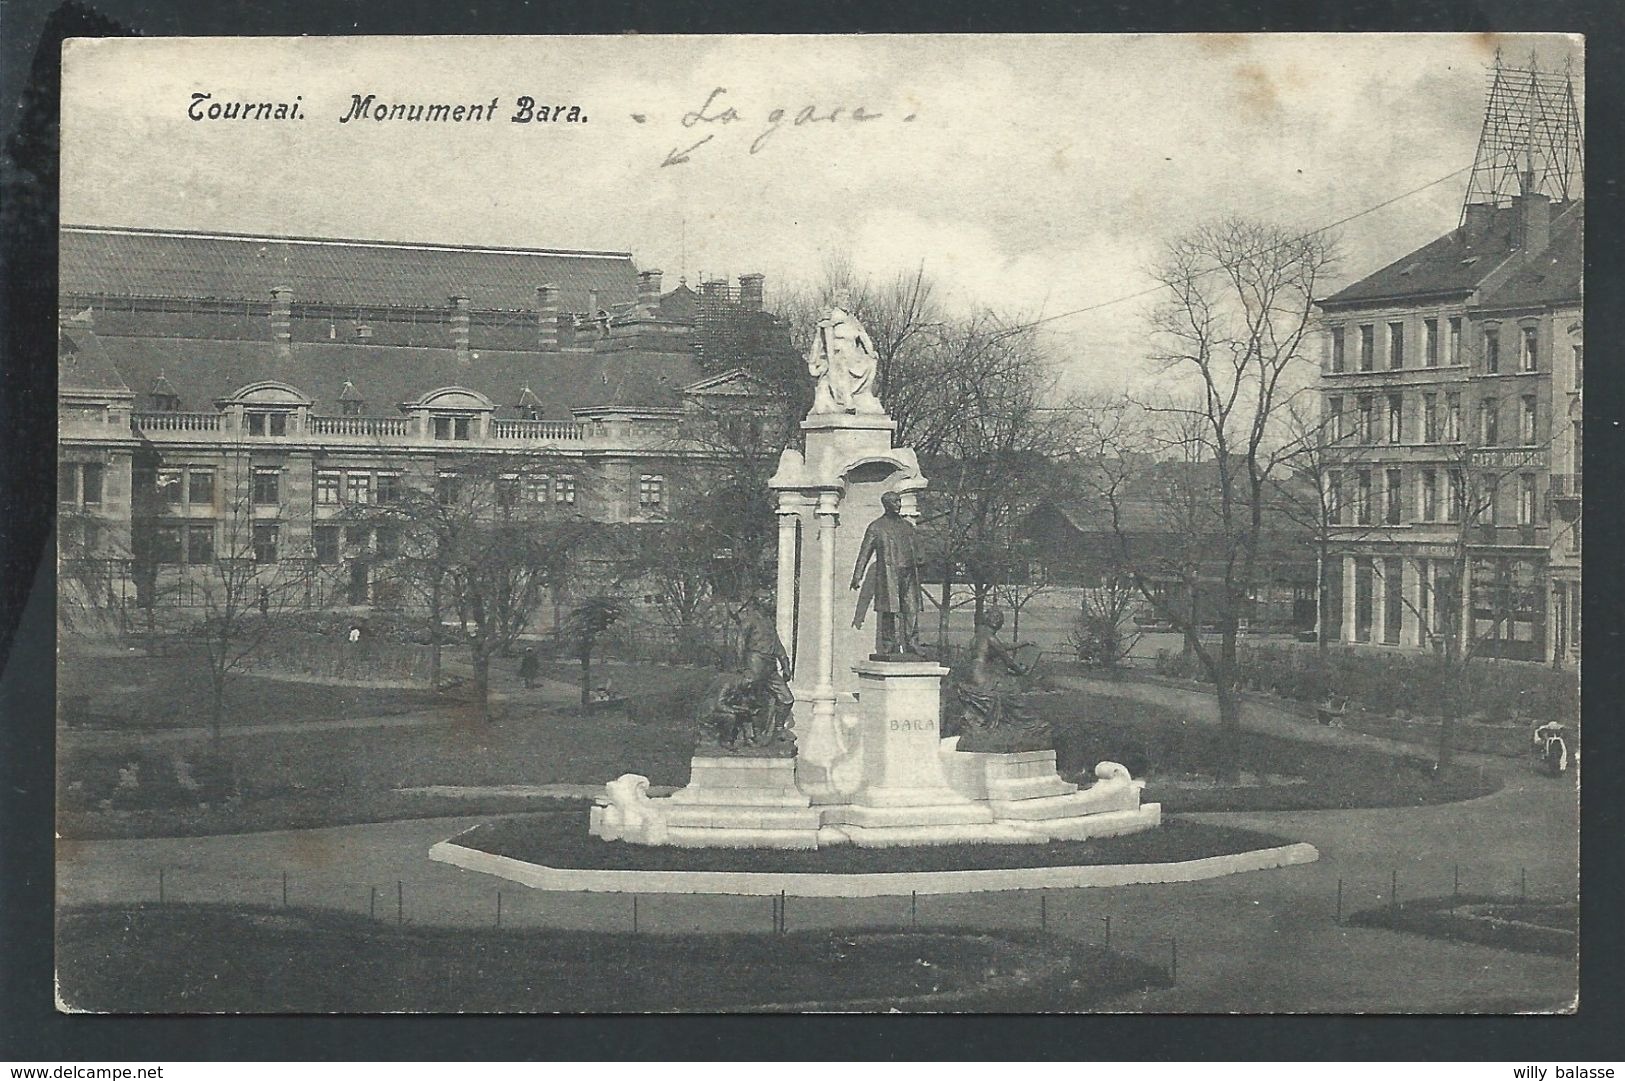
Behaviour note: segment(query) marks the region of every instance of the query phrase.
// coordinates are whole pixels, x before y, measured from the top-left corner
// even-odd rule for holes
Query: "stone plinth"
[[[1135,832],[1160,825],[1160,804],[1140,804],[1144,781],[1133,780],[1124,766],[1104,761],[1095,768],[1096,783],[1085,789],[1062,779],[1056,771],[1054,750],[1000,754],[957,751],[957,737],[942,741],[940,754],[945,774],[956,791],[989,807],[997,823],[1034,833],[1045,839],[1075,840]]]

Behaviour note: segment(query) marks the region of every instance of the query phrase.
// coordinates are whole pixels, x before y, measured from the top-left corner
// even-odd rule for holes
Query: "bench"
[[[1340,726],[1348,711],[1348,700],[1345,696],[1341,698],[1330,698],[1317,709],[1317,718],[1320,724],[1327,727]]]

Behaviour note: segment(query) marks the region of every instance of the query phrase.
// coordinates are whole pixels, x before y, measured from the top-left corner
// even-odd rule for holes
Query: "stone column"
[[[1423,644],[1419,617],[1421,602],[1421,580],[1420,569],[1416,560],[1410,557],[1404,557],[1402,565],[1402,593],[1404,608],[1402,613],[1401,644],[1410,647],[1418,647]]]
[[[778,504],[778,557],[776,587],[776,616],[777,630],[781,641],[791,653],[793,662],[796,649],[795,625],[796,621],[797,533],[803,501],[798,495],[787,492],[780,492]]]
[[[1344,643],[1352,643],[1356,641],[1357,625],[1357,561],[1353,555],[1344,555],[1343,562],[1342,632],[1341,639]]]
[[[819,537],[819,654],[815,689],[814,718],[826,720],[834,717],[834,602],[836,531],[838,524],[839,493],[832,491],[818,493],[816,509]]]

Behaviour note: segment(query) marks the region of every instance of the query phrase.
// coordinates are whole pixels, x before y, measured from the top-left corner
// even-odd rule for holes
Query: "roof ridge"
[[[401,250],[463,252],[486,254],[539,255],[563,257],[632,259],[632,252],[615,250],[544,248],[380,240],[370,240],[359,238],[220,232],[128,226],[102,226],[64,223],[60,228],[61,232],[162,237],[178,239],[192,239],[341,246]]]

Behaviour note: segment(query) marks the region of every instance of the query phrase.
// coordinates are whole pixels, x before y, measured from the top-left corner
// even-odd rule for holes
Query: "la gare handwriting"
[[[771,137],[787,124],[793,128],[865,124],[882,119],[885,114],[869,111],[867,106],[861,104],[851,108],[841,105],[821,109],[817,104],[807,104],[793,111],[784,107],[777,107],[766,113],[764,125],[749,145],[749,153],[753,155],[759,152]],[[725,87],[715,87],[699,108],[685,113],[681,120],[682,126],[690,129],[711,127],[724,128],[737,123],[751,123],[747,116],[722,99],[729,93]],[[673,148],[662,163],[662,167],[683,164],[690,160],[689,155],[713,139],[717,132],[713,131],[686,148]],[[632,118],[641,124],[647,119],[643,114],[634,114]],[[903,123],[913,121],[916,114],[910,113],[902,118]]]

